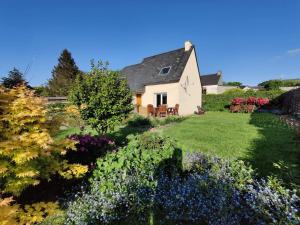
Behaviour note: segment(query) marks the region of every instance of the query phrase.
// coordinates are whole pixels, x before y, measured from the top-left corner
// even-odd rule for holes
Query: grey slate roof
[[[122,69],[121,72],[122,75],[127,78],[128,85],[133,92],[143,92],[146,85],[162,84],[167,83],[178,82],[180,79],[187,62],[192,51],[194,47],[187,51],[183,48],[163,53],[156,55],[150,57],[144,58],[142,62],[138,64],[128,66]],[[171,66],[169,73],[165,75],[159,75],[161,68]]]
[[[213,74],[203,75],[200,76],[201,84],[202,86],[213,85],[220,85],[222,82],[220,78],[221,78],[221,75],[217,73]]]

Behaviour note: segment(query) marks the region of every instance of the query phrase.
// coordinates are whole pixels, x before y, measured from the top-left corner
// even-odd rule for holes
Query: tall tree
[[[72,57],[70,52],[66,49],[64,49],[61,54],[58,60],[58,63],[54,68],[52,72],[52,78],[48,81],[48,85],[47,89],[48,95],[53,96],[67,96],[76,78],[76,77],[80,72],[73,58]]]
[[[2,80],[2,85],[7,88],[12,88],[19,85],[23,84],[27,85],[27,83],[22,72],[15,68],[12,69],[14,70],[9,71],[7,77],[3,77]]]

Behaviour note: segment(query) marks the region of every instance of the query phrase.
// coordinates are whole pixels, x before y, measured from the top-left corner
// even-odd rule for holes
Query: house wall
[[[157,93],[167,93],[167,104],[169,107],[173,107],[176,105],[174,104],[179,104],[179,90],[178,92],[179,83],[168,83],[170,84],[165,84],[151,85],[145,86],[145,91],[143,95],[142,96],[142,105],[143,107],[147,107],[148,104],[152,104],[152,105],[156,106],[156,100],[155,98]]]
[[[200,78],[200,74],[198,68],[196,56],[195,52],[195,48],[191,53],[190,57],[187,62],[187,63],[180,80],[178,90],[179,88],[179,114],[182,115],[187,115],[192,114],[197,110],[197,106],[202,106],[202,90]]]
[[[202,87],[206,89],[206,94],[218,94],[218,85],[207,85]]]
[[[235,86],[221,86],[219,85],[218,87],[217,94],[221,94],[228,90],[239,88]]]
[[[238,88],[235,86],[230,86],[214,85],[207,85],[202,87],[206,89],[206,94],[221,94],[228,90]]]

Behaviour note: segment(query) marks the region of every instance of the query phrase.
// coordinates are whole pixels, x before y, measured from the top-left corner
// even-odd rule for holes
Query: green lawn
[[[242,113],[235,114],[227,112],[207,112],[205,115],[188,117],[181,121],[165,126],[155,128],[156,131],[175,139],[178,146],[185,152],[190,151],[196,151],[228,159],[241,159],[249,162],[256,171],[261,175],[270,175],[275,174],[283,178],[288,182],[293,181],[300,184],[300,144],[295,139],[294,131],[284,123],[280,121],[279,117],[271,114],[261,113],[246,114]],[[149,131],[149,127],[137,126],[134,127],[124,124],[117,127],[115,131],[109,133],[108,135],[115,139],[117,144],[122,146],[126,145],[128,135],[134,135]],[[55,137],[62,138],[73,133],[80,133],[79,128],[70,128],[61,132]],[[274,167],[274,163],[280,163],[286,168],[283,170],[279,170]],[[83,133],[90,133],[95,134],[97,133],[88,126]]]
[[[269,114],[234,114],[227,112],[209,112],[202,116],[192,116],[181,122],[167,127],[160,130],[163,134],[174,138],[179,146],[185,151],[197,151],[230,159],[242,159],[248,161],[261,175],[268,175],[279,172],[274,168],[273,163],[282,162],[289,167],[288,171],[297,171],[299,168],[300,145],[294,139],[294,131],[281,122],[278,116]]]

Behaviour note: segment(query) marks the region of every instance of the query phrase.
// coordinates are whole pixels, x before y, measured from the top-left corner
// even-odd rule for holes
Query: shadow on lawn
[[[136,126],[128,125],[128,124],[124,126],[119,128],[115,131],[112,132],[108,134],[108,136],[114,139],[118,147],[119,146],[125,146],[128,142],[129,141],[127,137],[130,135],[134,135],[141,134],[151,129],[153,127],[148,125],[144,126]]]
[[[283,180],[288,184],[295,183],[299,185],[300,183],[300,144],[295,132],[292,128],[288,127],[284,122],[282,122],[278,116],[266,113],[253,113],[251,116],[250,123],[258,127],[261,137],[253,141],[251,149],[248,154],[248,158],[244,159],[251,164],[253,168],[257,170],[258,174],[261,176],[275,175]]]

